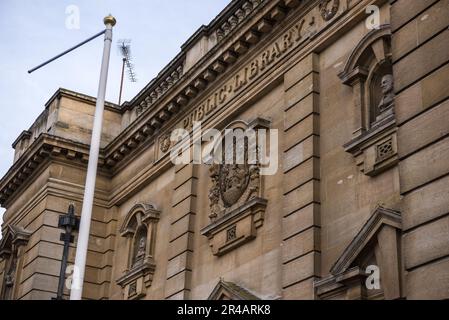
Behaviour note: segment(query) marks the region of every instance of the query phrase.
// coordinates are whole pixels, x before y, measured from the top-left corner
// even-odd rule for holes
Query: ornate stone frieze
[[[174,85],[179,81],[183,74],[183,68],[182,64],[178,65],[166,78],[162,80],[157,84],[153,85],[152,88],[146,94],[140,103],[136,107],[136,113],[138,117],[142,113],[149,107],[159,100],[160,97]]]
[[[381,92],[382,97],[377,107],[378,108],[377,112],[381,115],[385,114],[386,111],[391,110],[394,102],[394,79],[392,74],[386,74],[382,77],[380,86],[382,93]]]
[[[304,26],[307,23],[305,18],[294,25],[271,44],[261,53],[240,70],[236,72],[232,78],[199,103],[199,105],[183,119],[181,126],[187,130],[191,129],[194,121],[202,121],[212,114],[218,108],[224,104],[263,74],[264,74],[269,67],[289,52],[299,45],[306,39],[305,35]]]
[[[219,41],[223,40],[227,35],[239,25],[239,23],[252,14],[255,9],[268,0],[251,0],[249,1],[245,1],[242,6],[238,8],[230,15],[228,19],[219,26],[215,31],[218,42]]]

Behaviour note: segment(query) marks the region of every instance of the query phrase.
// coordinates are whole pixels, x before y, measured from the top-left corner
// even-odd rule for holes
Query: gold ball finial
[[[104,24],[106,25],[111,24],[109,25],[115,26],[116,22],[116,19],[110,14],[104,18]]]

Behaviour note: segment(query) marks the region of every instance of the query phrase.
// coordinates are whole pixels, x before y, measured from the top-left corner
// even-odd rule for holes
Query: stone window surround
[[[376,299],[381,298],[389,300],[392,299],[400,299],[404,293],[401,284],[400,270],[402,266],[400,259],[400,248],[402,225],[402,217],[400,212],[396,210],[378,205],[354,238],[343,251],[339,257],[330,269],[330,276],[314,282],[315,291],[319,299],[332,299],[338,296],[342,296],[346,299],[363,299],[370,298],[364,296],[362,287],[368,275],[359,263],[366,254],[373,254],[380,272],[381,292],[380,296],[373,297]]]
[[[368,176],[375,176],[396,165],[398,161],[397,144],[397,129],[393,106],[374,119],[373,105],[372,92],[372,82],[378,70],[383,68],[391,63],[391,48],[390,44],[391,34],[390,25],[383,25],[378,29],[374,30],[365,35],[354,49],[348,59],[342,72],[338,75],[344,84],[353,87],[353,116],[354,129],[352,139],[343,146],[345,150],[353,155],[360,170]],[[378,151],[385,143],[391,143],[390,153],[378,158]],[[369,61],[374,61],[368,66]]]
[[[12,295],[10,298],[14,299],[17,288],[15,284],[20,281],[21,272],[22,268],[22,259],[25,247],[28,242],[31,232],[19,227],[8,225],[5,229],[3,236],[0,242],[0,259],[5,261],[4,265],[3,276],[0,285],[0,295],[1,299],[5,299],[4,295],[5,293],[5,274],[11,266],[12,259],[16,258],[16,262],[14,274],[14,281],[13,285],[11,289]]]
[[[127,262],[127,269],[125,269],[123,275],[115,281],[124,289],[124,297],[126,300],[131,299],[137,299],[145,296],[147,287],[151,286],[152,281],[156,266],[154,254],[157,224],[161,213],[152,205],[144,203],[138,203],[132,207],[126,216],[120,230],[121,236],[126,238],[128,251]],[[136,234],[137,236],[142,228],[146,228],[146,238],[145,253],[142,259],[137,262],[134,259]]]

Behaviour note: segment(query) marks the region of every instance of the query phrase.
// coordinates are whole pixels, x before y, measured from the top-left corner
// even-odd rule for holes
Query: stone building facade
[[[233,0],[209,25],[201,27],[182,47],[181,52],[136,97],[120,106],[110,103],[106,105],[83,297],[91,299],[449,299],[449,13],[449,0]],[[0,202],[6,209],[0,246],[0,294],[2,299],[50,299],[56,296],[63,248],[58,221],[72,203],[76,216],[80,215],[95,101],[92,97],[59,88],[33,125],[16,139],[14,163],[0,182]],[[169,139],[176,128],[190,130],[200,121],[203,129],[263,129],[278,133],[277,168],[275,174],[261,175],[262,164],[244,165],[173,164],[169,155],[178,145]],[[75,230],[68,257],[69,265],[74,261],[77,234]],[[267,150],[276,148],[270,140]],[[381,278],[377,287],[375,274]]]

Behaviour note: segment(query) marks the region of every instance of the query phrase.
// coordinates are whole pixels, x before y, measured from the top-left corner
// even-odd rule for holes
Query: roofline
[[[134,104],[140,99],[142,95],[146,93],[149,88],[163,78],[162,76],[174,65],[179,62],[179,60],[183,58],[186,53],[201,37],[205,35],[209,35],[213,29],[223,21],[227,16],[230,13],[240,4],[244,4],[245,0],[232,0],[210,23],[206,25],[201,25],[181,46],[181,51],[159,72],[155,78],[154,78],[131,99],[131,101],[125,101],[124,104],[126,103],[126,109],[132,108]]]
[[[55,99],[56,99],[62,96],[64,96],[77,99],[92,105],[96,105],[96,98],[82,93],[67,89],[63,88],[58,88],[56,91],[45,104],[46,109]],[[122,109],[119,105],[112,102],[106,101],[105,102],[105,108],[115,112],[119,111],[121,113]]]
[[[31,133],[32,134],[29,130],[23,130],[15,140],[12,144],[12,148],[14,148],[15,150],[16,145],[26,136],[31,137]]]

